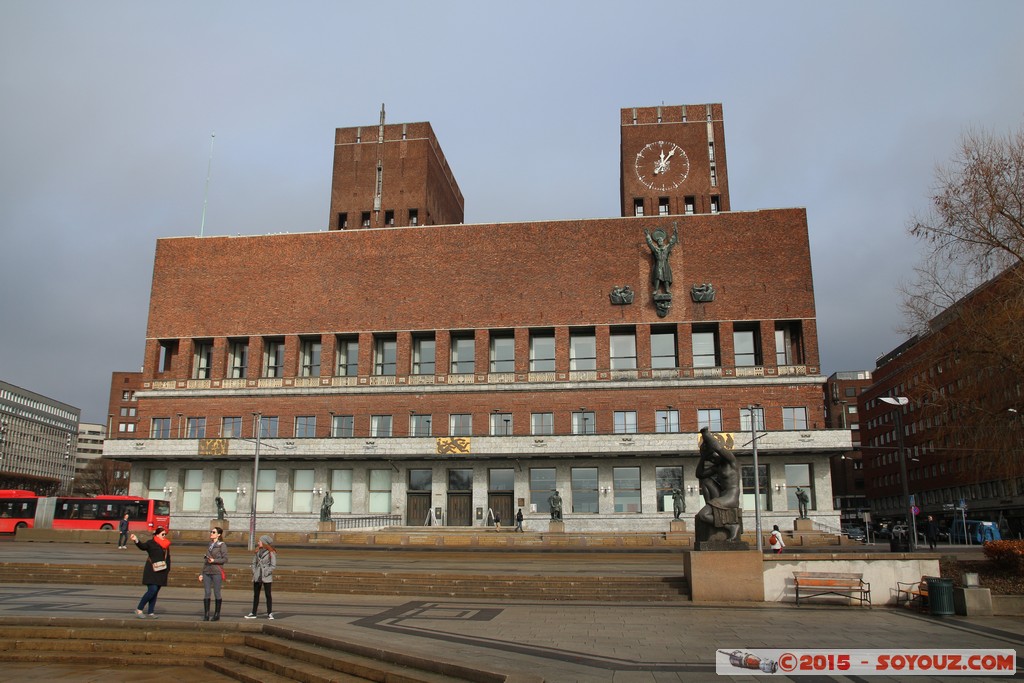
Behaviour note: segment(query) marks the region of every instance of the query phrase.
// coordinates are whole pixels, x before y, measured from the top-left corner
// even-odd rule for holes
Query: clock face
[[[688,157],[682,148],[674,143],[663,141],[658,141],[647,144],[637,153],[635,163],[635,172],[640,182],[649,189],[657,191],[663,191],[675,189],[686,179],[690,168]]]

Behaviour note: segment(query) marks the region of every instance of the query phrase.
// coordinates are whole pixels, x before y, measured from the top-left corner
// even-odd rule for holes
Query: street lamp
[[[752,441],[752,452],[755,484],[754,489],[755,515],[756,546],[759,553],[763,552],[762,525],[760,499],[760,481],[758,457],[756,424],[755,419],[755,408],[759,408],[760,404],[753,404],[748,407]]]
[[[254,540],[256,528],[257,501],[258,489],[259,463],[260,450],[262,426],[262,414],[259,412],[253,412],[254,422],[254,431],[256,432],[254,464],[250,505],[250,517],[248,547],[249,552],[254,549]]]
[[[911,551],[916,550],[917,541],[916,518],[911,507],[904,446],[904,439],[901,408],[909,403],[909,398],[901,396],[879,397],[882,402],[896,407],[894,411],[896,418],[897,438],[903,502],[908,521],[912,529],[910,544]]]

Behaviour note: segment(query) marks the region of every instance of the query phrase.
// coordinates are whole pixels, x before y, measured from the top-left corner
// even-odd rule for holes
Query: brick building
[[[839,511],[843,525],[863,528],[865,524],[864,514],[871,511],[866,497],[861,446],[858,397],[872,382],[871,371],[844,371],[834,373],[827,378],[825,385],[826,424],[831,428],[849,430],[851,435],[851,450],[832,458],[832,484],[835,508]]]
[[[753,528],[751,426],[757,430],[765,522],[792,526],[797,484],[812,490],[812,518],[837,529],[829,478],[829,457],[850,449],[849,432],[825,428],[806,214],[803,209],[731,212],[720,104],[624,109],[621,113],[621,218],[462,225],[463,198],[429,124],[385,124],[338,130],[328,231],[299,234],[161,239],[157,242],[143,373],[136,398],[138,422],[134,435],[113,431],[104,453],[133,463],[132,492],[170,498],[178,526],[205,525],[218,495],[232,516],[247,518],[252,504],[273,529],[312,529],[325,494],[331,491],[337,521],[384,514],[401,524],[482,525],[495,514],[507,522],[522,507],[529,528],[547,529],[549,494],[561,491],[567,530],[668,530],[674,485],[684,491],[688,518],[701,506],[695,475],[700,425],[727,434],[743,465],[747,529]],[[261,466],[254,478],[257,443]]]

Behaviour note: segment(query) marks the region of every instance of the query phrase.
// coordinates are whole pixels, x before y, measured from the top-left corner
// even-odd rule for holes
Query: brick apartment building
[[[134,396],[135,433],[112,429],[104,454],[132,462],[132,493],[170,499],[177,527],[205,526],[221,496],[232,520],[243,523],[254,503],[263,528],[313,530],[326,492],[333,496],[332,518],[344,523],[383,514],[391,524],[480,525],[497,515],[506,524],[522,507],[528,529],[547,529],[550,493],[562,493],[566,530],[665,531],[672,516],[672,488],[684,491],[688,519],[701,507],[695,474],[699,428],[705,424],[728,437],[743,464],[746,529],[753,529],[752,425],[757,431],[764,523],[792,527],[797,484],[811,489],[811,517],[826,527],[839,528],[830,485],[829,457],[851,450],[849,431],[827,428],[824,413],[806,213],[800,208],[734,212],[730,208],[721,104],[621,110],[621,218],[463,225],[463,198],[429,123],[386,124],[337,130],[328,230],[301,234],[160,239],[157,244],[143,369]],[[112,388],[111,415],[125,407],[120,386]]]
[[[851,450],[831,459],[834,508],[839,511],[843,526],[864,527],[866,523],[864,514],[871,511],[866,495],[861,445],[858,397],[872,382],[871,371],[843,371],[834,373],[827,378],[825,385],[826,424],[831,428],[849,430],[851,437]]]

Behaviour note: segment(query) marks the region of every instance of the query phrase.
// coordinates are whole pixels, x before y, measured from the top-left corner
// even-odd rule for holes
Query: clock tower
[[[620,156],[620,192],[622,216],[679,215],[702,213],[716,213],[730,210],[722,106],[718,103],[621,109]]]

